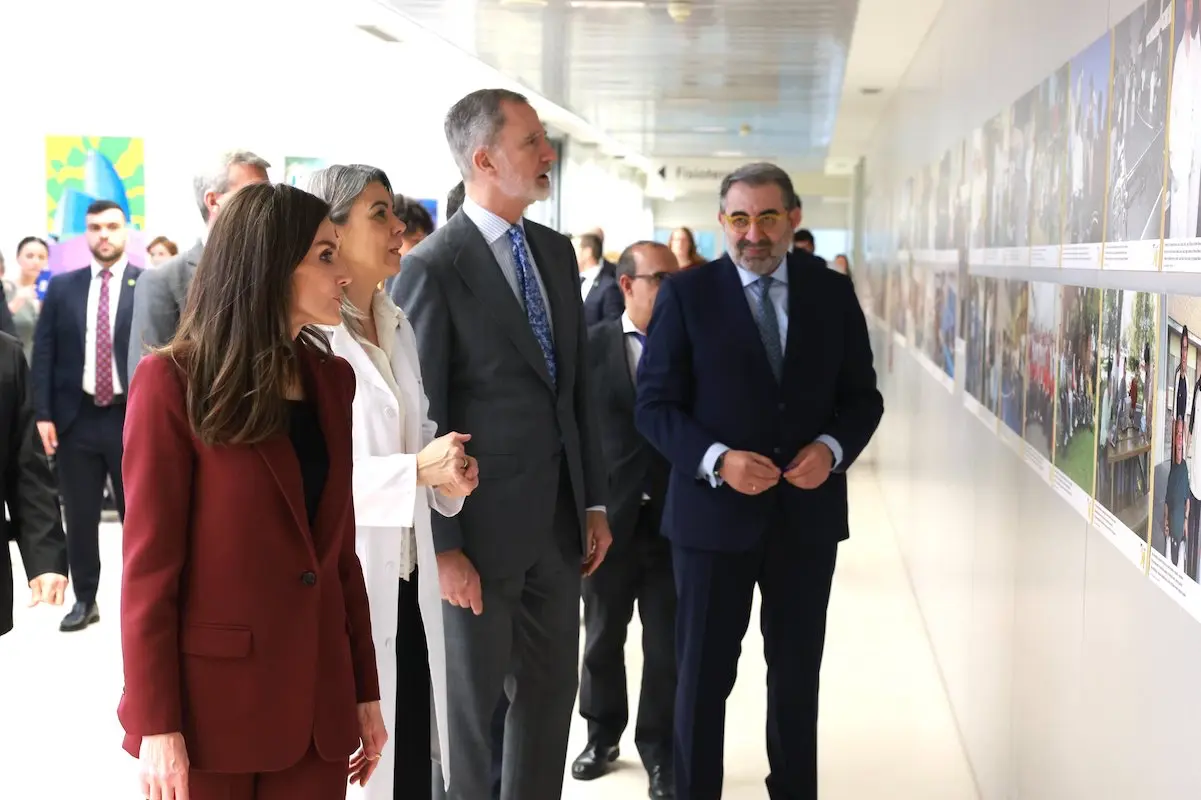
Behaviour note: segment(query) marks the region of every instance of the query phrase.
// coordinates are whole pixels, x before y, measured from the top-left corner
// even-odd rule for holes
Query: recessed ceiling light
[[[692,130],[697,133],[726,133],[728,129],[721,126],[696,126]]]
[[[735,158],[744,157],[745,154],[741,151],[727,151],[723,150],[714,152],[714,157],[723,158]]]
[[[399,43],[400,40],[386,31],[374,25],[367,24],[355,26],[360,30],[382,41],[390,43]]]
[[[870,96],[875,95],[882,93],[883,89],[879,87],[864,87],[860,89],[861,94]]]

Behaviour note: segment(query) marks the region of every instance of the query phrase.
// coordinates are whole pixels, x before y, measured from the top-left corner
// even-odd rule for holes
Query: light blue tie
[[[531,328],[542,350],[552,385],[557,385],[557,366],[549,316],[533,272],[535,268],[529,258],[523,230],[520,225],[515,225],[507,230],[512,255],[516,266],[517,278]]]
[[[773,374],[778,383],[781,379],[784,356],[780,336],[779,323],[775,308],[771,301],[770,290],[776,279],[770,276],[762,276],[752,285],[759,300],[759,306],[756,322]]]

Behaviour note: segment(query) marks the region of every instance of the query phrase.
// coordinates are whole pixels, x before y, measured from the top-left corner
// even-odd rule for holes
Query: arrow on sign
[[[658,174],[660,178],[666,180],[666,176],[667,172],[665,165],[658,170]]]

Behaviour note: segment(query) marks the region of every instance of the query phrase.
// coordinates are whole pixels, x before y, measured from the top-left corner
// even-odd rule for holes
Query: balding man
[[[622,296],[624,312],[617,318],[595,326],[589,332],[589,384],[594,391],[603,456],[609,477],[610,498],[608,508],[613,544],[605,563],[583,583],[586,634],[578,710],[588,723],[588,745],[571,766],[576,780],[592,780],[608,772],[618,755],[618,744],[628,722],[624,644],[636,602],[642,622],[643,667],[634,740],[649,777],[649,797],[658,799],[675,797],[672,767],[672,731],[676,677],[674,642],[675,595],[670,543],[659,535],[670,465],[635,428],[634,407],[637,370],[660,285],[678,271],[677,259],[664,244],[642,241],[625,248],[615,268]]]
[[[245,185],[267,182],[270,163],[252,152],[238,150],[225,153],[214,165],[194,178],[196,201],[206,226],[205,236],[190,249],[166,262],[160,267],[146,271],[139,282],[131,327],[128,360],[128,375],[132,378],[137,365],[147,349],[165,345],[174,337],[196,267],[200,259],[207,234],[214,224],[222,206],[235,191]]]

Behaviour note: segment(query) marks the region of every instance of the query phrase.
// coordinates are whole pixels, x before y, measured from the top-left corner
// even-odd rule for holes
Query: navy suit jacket
[[[624,298],[616,277],[616,265],[610,262],[604,261],[598,275],[584,301],[585,326],[590,328],[603,322],[620,318],[625,309]]]
[[[33,358],[31,367],[36,417],[38,421],[53,421],[59,438],[69,430],[84,399],[82,384],[85,362],[88,296],[92,280],[92,267],[87,267],[55,275],[49,282],[35,329]],[[128,352],[136,282],[143,269],[128,265],[124,270],[113,335],[113,358],[123,390],[128,393]]]
[[[775,380],[736,267],[728,257],[677,273],[660,287],[639,372],[636,420],[639,430],[673,464],[662,532],[678,545],[711,551],[744,552],[755,545],[771,525],[780,525],[814,542],[836,542],[849,537],[845,470],[857,459],[879,424],[883,411],[865,319],[849,279],[835,271],[819,268],[807,252],[788,255],[789,319],[782,381]],[[802,448],[825,433],[842,447],[842,462],[817,490],[803,491],[782,480],[775,488],[754,497],[741,494],[724,484],[715,488],[697,476],[705,453],[715,443],[768,456],[784,470]]]

